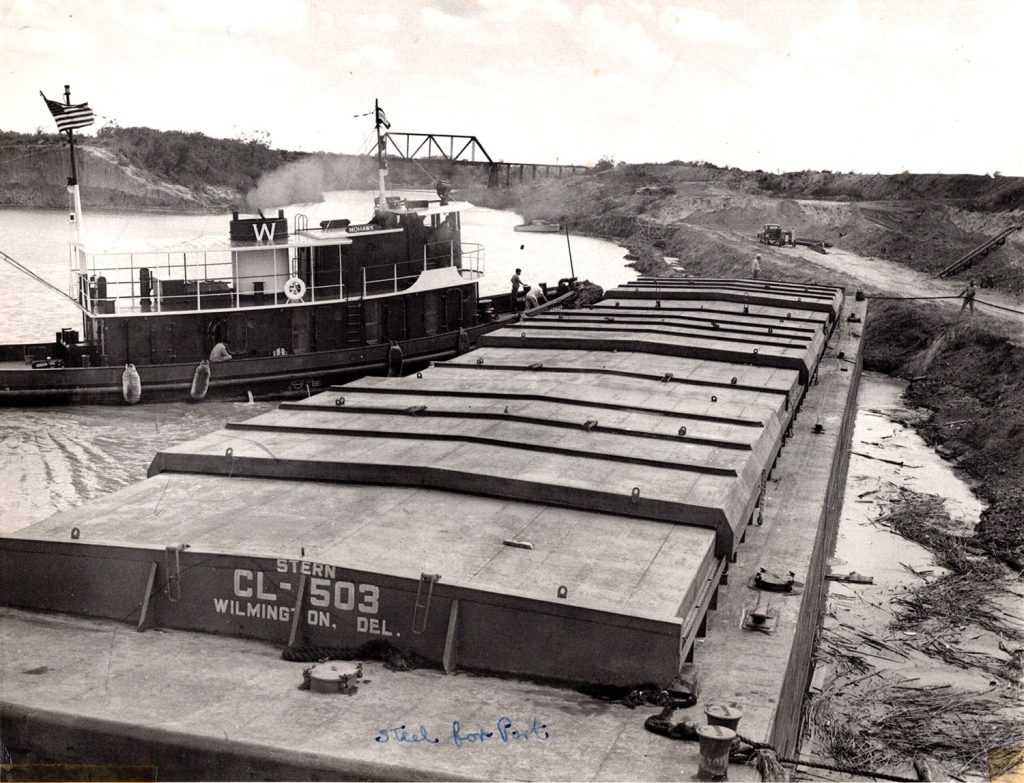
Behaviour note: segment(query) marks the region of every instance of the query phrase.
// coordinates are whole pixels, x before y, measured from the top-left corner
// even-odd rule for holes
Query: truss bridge
[[[404,132],[389,132],[383,135],[386,154],[409,160],[445,161],[451,164],[488,167],[488,187],[509,187],[515,182],[531,181],[539,178],[560,177],[565,173],[574,174],[590,172],[590,168],[584,165],[495,161],[477,137],[470,135]],[[376,146],[371,154],[376,155]]]

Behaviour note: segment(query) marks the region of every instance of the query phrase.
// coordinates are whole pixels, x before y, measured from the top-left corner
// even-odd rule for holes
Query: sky
[[[56,100],[70,82],[73,102],[88,101],[103,123],[196,131],[215,137],[268,138],[275,148],[354,153],[368,149],[373,102],[378,98],[395,131],[476,135],[494,161],[589,164],[605,157],[630,163],[697,159],[750,169],[1024,174],[1019,54],[1024,23],[1024,2],[1009,0],[684,0],[629,2],[609,0],[400,0],[0,0],[0,130],[55,129],[38,91]]]

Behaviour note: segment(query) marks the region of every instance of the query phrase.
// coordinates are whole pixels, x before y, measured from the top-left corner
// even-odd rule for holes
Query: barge
[[[698,745],[647,731],[646,719],[670,712],[647,698],[662,691],[678,699],[672,720],[704,720],[705,708],[723,704],[742,711],[740,732],[789,756],[798,752],[801,702],[808,685],[825,568],[838,520],[860,364],[860,323],[866,306],[833,287],[744,280],[639,280],[584,310],[544,312],[481,336],[475,349],[407,377],[363,378],[157,453],[144,482],[0,538],[0,729],[13,759],[153,766],[161,778],[248,779],[693,779],[700,769]],[[342,696],[301,689],[306,665],[320,657],[358,660]],[[730,779],[757,779],[753,767],[732,767]]]
[[[560,233],[563,227],[558,223],[551,222],[543,220],[535,220],[514,226],[514,232],[541,233]]]

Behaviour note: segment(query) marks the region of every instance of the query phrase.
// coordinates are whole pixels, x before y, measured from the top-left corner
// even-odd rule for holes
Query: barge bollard
[[[743,715],[742,711],[737,708],[731,706],[718,704],[710,704],[705,707],[705,713],[709,725],[716,726],[722,726],[734,731],[738,731],[738,724]]]
[[[700,757],[698,776],[700,780],[726,780],[727,776],[730,749],[737,735],[732,729],[717,725],[701,726],[697,731],[699,737]]]

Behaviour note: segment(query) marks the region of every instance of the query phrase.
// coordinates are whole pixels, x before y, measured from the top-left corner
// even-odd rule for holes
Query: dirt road
[[[938,279],[893,262],[874,257],[862,256],[836,248],[830,248],[827,254],[821,254],[809,248],[799,246],[794,248],[772,248],[773,257],[799,258],[821,268],[835,271],[854,278],[863,284],[866,293],[871,294],[911,297],[946,296],[957,296],[966,284],[958,280]],[[977,303],[977,311],[1017,325],[1024,329],[1024,307],[1012,296],[995,290],[978,288],[977,299],[1017,311],[1016,314]],[[935,300],[939,304],[959,310],[962,302],[952,300]]]

